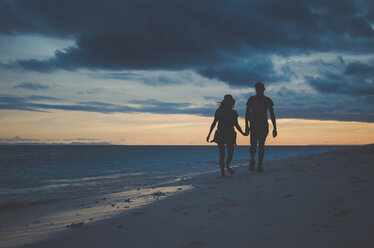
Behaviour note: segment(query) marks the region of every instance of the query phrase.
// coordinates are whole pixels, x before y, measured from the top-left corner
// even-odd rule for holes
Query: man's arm
[[[275,117],[274,111],[272,106],[270,106],[269,109],[270,114],[272,123],[273,125],[273,137],[275,138],[277,135],[276,118]]]
[[[249,101],[248,101],[246,110],[245,119],[245,134],[248,135],[249,133],[250,128],[249,127],[250,118],[251,112],[250,114],[251,106],[251,105]]]
[[[245,112],[245,131],[244,135],[248,135],[249,134],[249,130],[250,114],[251,116],[250,109],[250,108],[247,104],[247,108]]]

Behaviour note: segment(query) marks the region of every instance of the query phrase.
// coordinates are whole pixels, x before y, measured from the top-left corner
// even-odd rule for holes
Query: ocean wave
[[[8,202],[0,203],[0,211],[4,211],[16,209],[24,207],[27,207],[36,205],[52,203],[57,202],[63,200],[63,198],[51,198],[53,199],[49,199],[37,201],[28,201],[12,202]]]
[[[133,172],[131,173],[120,173],[108,175],[104,175],[91,177],[71,178],[55,179],[51,179],[41,181],[44,183],[67,183],[82,182],[99,180],[114,179],[115,179],[128,176],[141,176],[150,172]]]

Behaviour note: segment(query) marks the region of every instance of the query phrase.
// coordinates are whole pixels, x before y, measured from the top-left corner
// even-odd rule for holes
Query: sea
[[[45,202],[62,199],[80,198],[100,194],[106,194],[154,186],[161,183],[170,182],[195,176],[201,174],[219,171],[218,158],[218,150],[216,146],[127,146],[105,145],[1,145],[0,149],[0,210],[12,206],[22,205],[26,206],[36,202]],[[343,146],[267,146],[264,161],[274,160],[307,154],[326,152],[338,149]],[[249,146],[236,146],[232,166],[247,165],[250,157],[249,152]]]
[[[208,173],[213,177],[220,178],[218,159],[219,155],[217,146],[127,146],[105,145],[0,145],[0,247],[14,247],[44,239],[78,225],[82,228],[87,228],[95,222],[111,218],[134,211],[155,201],[198,188],[200,186],[182,182],[186,179]],[[269,161],[303,155],[332,151],[343,148],[343,146],[267,146],[265,150],[264,169]],[[234,153],[234,158],[231,165],[234,169],[241,166],[248,166],[250,156],[249,151],[249,146],[236,146]]]

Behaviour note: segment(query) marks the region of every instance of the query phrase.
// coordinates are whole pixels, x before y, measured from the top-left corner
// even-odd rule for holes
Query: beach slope
[[[86,225],[81,228],[71,228],[47,240],[22,247],[180,247],[231,247],[374,247],[374,144],[350,149],[268,162],[264,165],[265,173],[250,173],[247,166],[237,167],[234,176],[221,179],[218,174],[207,174],[180,182],[181,185],[193,185],[195,190],[159,200],[152,204],[137,210],[127,212],[122,216]]]

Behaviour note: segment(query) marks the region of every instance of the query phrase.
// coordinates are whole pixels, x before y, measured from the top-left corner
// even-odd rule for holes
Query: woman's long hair
[[[228,94],[226,95],[225,95],[223,100],[220,102],[219,102],[220,104],[219,109],[233,108],[234,104],[235,106],[235,101],[233,97],[231,96],[233,95]]]

